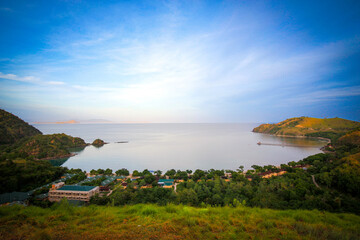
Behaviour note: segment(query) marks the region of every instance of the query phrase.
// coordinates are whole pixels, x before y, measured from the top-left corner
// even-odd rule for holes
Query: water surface
[[[297,161],[311,155],[322,152],[318,149],[326,143],[314,140],[291,138],[282,138],[269,135],[250,132],[257,124],[237,124],[232,124],[39,124],[35,126],[45,134],[63,133],[82,138],[87,142],[91,143],[94,139],[99,138],[109,143],[100,148],[89,146],[75,156],[67,160],[63,165],[69,168],[80,168],[87,171],[100,168],[110,168],[114,170],[122,168],[142,170],[146,168],[150,170],[187,169],[235,169],[242,165],[247,169],[254,165],[278,165],[292,161]],[[299,145],[302,147],[290,147],[257,145],[257,142],[280,144],[290,144]],[[115,143],[121,141],[128,141],[128,143]]]

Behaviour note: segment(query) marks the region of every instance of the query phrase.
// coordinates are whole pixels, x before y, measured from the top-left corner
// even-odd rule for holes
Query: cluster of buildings
[[[114,181],[118,181],[123,188],[127,188],[129,179],[133,182],[135,182],[135,189],[139,187],[136,180],[143,178],[144,177],[134,177],[130,176],[126,177],[122,176],[109,176],[98,186],[86,186],[80,185],[82,182],[75,185],[65,185],[64,181],[68,178],[72,178],[72,175],[62,177],[61,182],[54,182],[48,193],[37,195],[47,199],[50,201],[57,202],[66,197],[68,200],[72,201],[89,202],[92,197],[97,194],[109,192],[108,195],[113,191],[110,189],[109,184]],[[19,192],[8,193],[0,195],[0,204],[4,204],[14,202],[18,202],[22,204],[31,196],[36,189],[25,193]],[[157,179],[158,186],[165,188],[174,188],[176,192],[176,184],[182,182],[185,180],[164,179]],[[269,178],[282,175],[286,173],[285,169],[280,169],[276,171],[268,171],[256,174],[263,178]],[[232,176],[231,173],[225,173],[225,175],[221,177],[224,181],[229,182]],[[301,168],[305,170],[311,166],[308,165],[298,165],[291,168]],[[98,176],[93,177],[89,176],[86,180],[83,181],[84,183],[97,178]],[[150,184],[140,186],[141,189],[154,187]],[[252,181],[252,176],[246,176],[248,180]]]
[[[62,199],[66,197],[69,201],[76,201],[89,202],[92,197],[99,193],[103,191],[108,191],[111,189],[107,186],[91,186],[69,185],[65,185],[63,181],[52,185],[52,187],[49,191],[48,196],[48,200],[52,202],[58,202]],[[158,179],[158,185],[164,188],[171,188],[175,187],[175,179]],[[119,177],[115,180],[121,181],[121,185],[125,188],[127,187],[126,177]],[[152,188],[152,184],[139,187],[142,188]],[[135,180],[139,178],[134,178],[131,180]],[[178,180],[179,182],[184,181],[182,180]],[[134,187],[137,188],[137,186]]]

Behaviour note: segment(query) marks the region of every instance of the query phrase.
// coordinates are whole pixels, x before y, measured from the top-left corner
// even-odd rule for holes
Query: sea
[[[108,143],[101,147],[88,146],[83,149],[72,150],[77,155],[60,161],[61,165],[70,168],[80,168],[87,171],[100,168],[104,169],[109,168],[115,171],[122,168],[141,171],[145,169],[152,171],[160,170],[165,171],[170,169],[191,170],[201,169],[205,170],[214,169],[225,169],[236,170],[240,165],[249,170],[252,165],[273,165],[277,166],[281,164],[300,160],[308,156],[323,152],[319,149],[327,143],[323,141],[299,138],[287,138],[252,132],[253,128],[260,124],[254,123],[162,123],[132,124],[33,124],[45,134],[63,133],[84,139],[89,144],[98,137]],[[258,146],[259,142],[264,143]]]

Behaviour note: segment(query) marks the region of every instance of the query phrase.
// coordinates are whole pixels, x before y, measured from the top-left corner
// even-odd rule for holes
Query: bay
[[[147,123],[145,124],[35,124],[35,126],[45,134],[62,133],[81,138],[90,143],[97,138],[109,143],[99,148],[90,145],[64,162],[62,166],[70,168],[80,168],[87,171],[100,168],[109,168],[115,171],[121,168],[126,168],[132,171],[147,169],[151,170],[188,169],[236,169],[242,164],[247,170],[253,165],[274,165],[278,166],[283,163],[300,160],[308,156],[321,152],[320,148],[326,144],[321,141],[298,138],[286,138],[257,133],[253,133],[252,129],[260,124],[226,123],[209,124],[203,123],[164,123],[153,124]],[[288,145],[292,146],[257,145],[258,142],[273,144]]]

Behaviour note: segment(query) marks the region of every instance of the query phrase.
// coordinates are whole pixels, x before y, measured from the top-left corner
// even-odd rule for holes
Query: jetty
[[[259,142],[256,144],[260,146],[261,145],[275,146],[290,147],[301,147],[314,148],[318,148],[317,146],[301,145],[287,144],[283,143],[279,144],[273,143],[265,143]]]

